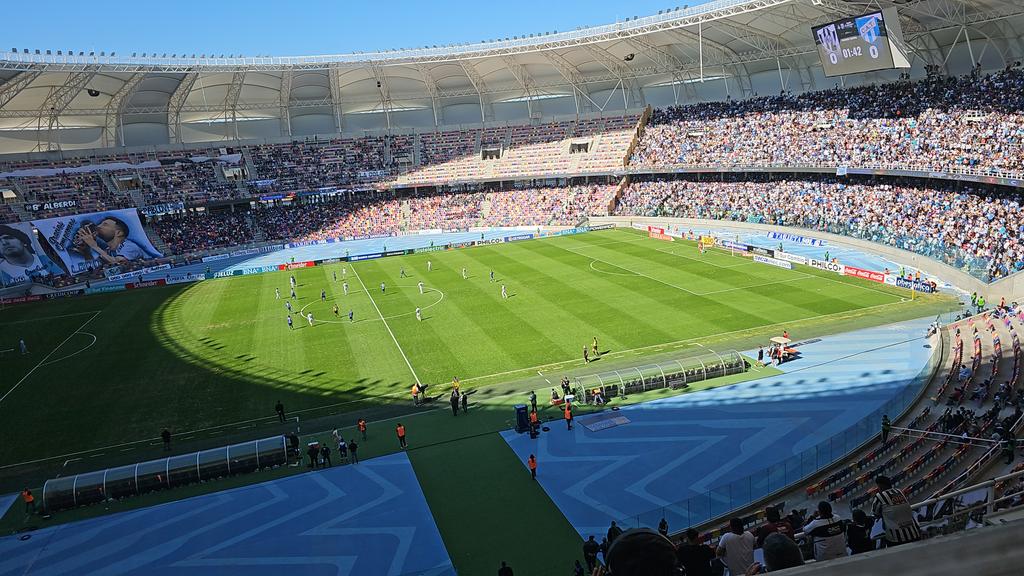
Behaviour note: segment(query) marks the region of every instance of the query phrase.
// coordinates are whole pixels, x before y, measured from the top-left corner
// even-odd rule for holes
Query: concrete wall
[[[1009,301],[1019,301],[1024,299],[1024,273],[1019,273],[990,284],[984,282],[958,269],[933,259],[905,250],[856,238],[798,228],[743,222],[682,218],[609,216],[589,218],[592,224],[614,224],[618,226],[630,226],[633,222],[648,225],[668,225],[686,228],[702,228],[733,229],[739,232],[754,232],[765,233],[769,231],[786,232],[798,235],[808,235],[825,240],[837,245],[853,247],[863,251],[882,255],[895,261],[916,268],[969,292],[977,292],[985,296],[987,301],[996,305],[1003,296]]]

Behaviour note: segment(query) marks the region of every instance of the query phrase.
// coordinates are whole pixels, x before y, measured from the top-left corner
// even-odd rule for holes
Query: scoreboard
[[[893,8],[835,21],[811,29],[823,68],[826,76],[836,76],[897,68],[909,68],[909,63],[895,41],[902,42],[902,37],[898,16]]]

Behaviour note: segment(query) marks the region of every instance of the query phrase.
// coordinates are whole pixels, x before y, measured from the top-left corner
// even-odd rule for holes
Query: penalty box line
[[[0,405],[9,396],[40,367],[44,365],[50,357],[73,337],[83,329],[102,312],[96,311],[81,325],[52,350],[37,364],[27,373],[10,389],[0,397]]]
[[[418,385],[422,384],[412,365],[382,313],[375,301],[372,295],[367,289],[354,265],[352,267],[353,272],[363,289],[366,293],[390,335],[397,348]]]

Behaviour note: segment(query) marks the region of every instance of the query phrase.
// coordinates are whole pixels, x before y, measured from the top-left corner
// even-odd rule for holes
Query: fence
[[[886,414],[893,416],[901,414],[915,402],[941,362],[942,353],[938,353],[940,338],[931,339],[933,351],[925,367],[895,396],[854,425],[811,448],[735,481],[713,488],[675,503],[617,520],[624,527],[655,527],[663,517],[672,526],[680,527],[695,526],[723,517],[735,510],[745,507],[774,493],[798,483],[842,459],[879,433],[881,418]]]

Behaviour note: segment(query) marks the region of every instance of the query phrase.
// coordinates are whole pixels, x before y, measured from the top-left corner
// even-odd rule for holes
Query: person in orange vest
[[[36,512],[35,498],[30,489],[26,487],[22,492],[21,495],[25,504],[25,508],[26,514],[31,514]]]
[[[367,439],[367,424],[364,418],[359,418],[357,422],[357,427],[362,436],[362,438],[365,442]]]
[[[571,409],[571,406],[567,406],[564,411],[564,418],[567,424],[567,430],[572,430],[572,421],[573,417]]]
[[[537,432],[539,428],[539,416],[535,407],[530,413],[530,417],[531,437],[536,437]]]
[[[531,454],[528,459],[528,467],[530,470],[532,479],[536,481],[537,469],[537,463],[535,455]]]
[[[407,449],[406,435],[406,431],[404,426],[400,423],[398,423],[396,428],[396,432],[400,445],[401,449]]]
[[[417,384],[413,384],[411,391],[412,396],[414,401],[414,405],[418,405],[420,400],[419,396],[420,394],[420,389]]]

